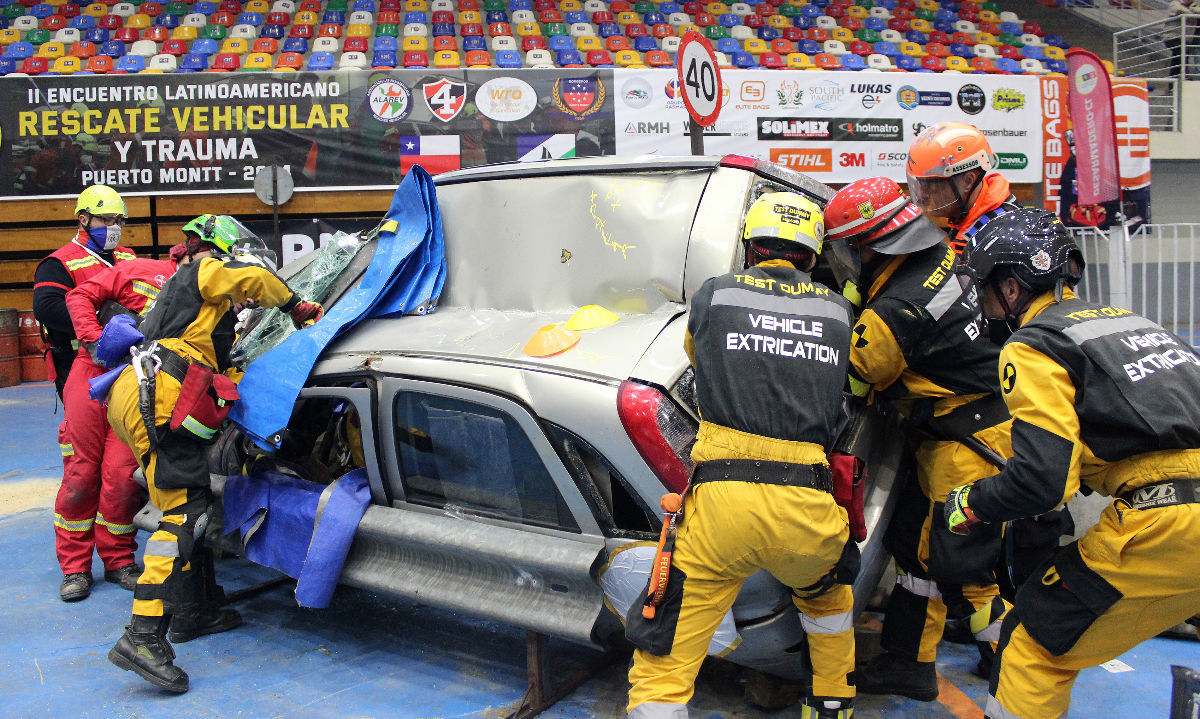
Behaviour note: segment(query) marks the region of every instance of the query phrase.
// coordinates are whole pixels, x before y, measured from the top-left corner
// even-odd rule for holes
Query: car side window
[[[406,499],[410,502],[533,525],[575,531],[579,529],[536,450],[517,422],[509,415],[494,408],[460,399],[414,392],[399,392],[394,400],[395,438]]]

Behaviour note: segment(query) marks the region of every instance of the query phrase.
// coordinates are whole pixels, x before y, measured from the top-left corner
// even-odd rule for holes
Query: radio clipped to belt
[[[239,398],[236,384],[226,376],[215,372],[207,366],[193,361],[188,366],[181,385],[180,394],[169,423],[169,430],[173,432],[184,431],[205,442],[214,441],[218,430],[230,411],[234,402]]]

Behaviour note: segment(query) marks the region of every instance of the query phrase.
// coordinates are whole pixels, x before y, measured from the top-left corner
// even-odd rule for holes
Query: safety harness
[[[220,427],[238,396],[236,385],[232,380],[203,363],[189,360],[177,353],[153,341],[130,349],[132,363],[139,387],[139,411],[147,431],[150,451],[156,450],[159,440],[168,432],[185,431],[195,439],[206,442],[214,440]],[[156,425],[155,374],[162,370],[181,384],[180,391],[169,421],[162,426]]]

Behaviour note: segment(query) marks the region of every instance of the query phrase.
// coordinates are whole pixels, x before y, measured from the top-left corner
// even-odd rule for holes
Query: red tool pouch
[[[834,494],[835,501],[847,511],[848,515],[850,536],[857,542],[863,541],[867,535],[863,509],[866,472],[865,462],[856,456],[837,452],[829,454],[830,468],[833,476]]]
[[[169,427],[171,431],[183,430],[206,442],[215,440],[219,428],[231,409],[232,405],[239,397],[235,383],[223,374],[214,373],[212,369],[198,363],[190,363],[181,386],[180,394],[171,417]]]

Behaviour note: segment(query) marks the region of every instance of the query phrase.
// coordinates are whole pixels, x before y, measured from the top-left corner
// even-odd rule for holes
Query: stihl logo
[[[770,152],[770,160],[793,170],[804,172],[827,172],[832,170],[832,150],[823,148],[804,150],[789,148],[772,148]]]
[[[839,160],[840,167],[866,167],[865,155],[864,153],[840,153]]]

